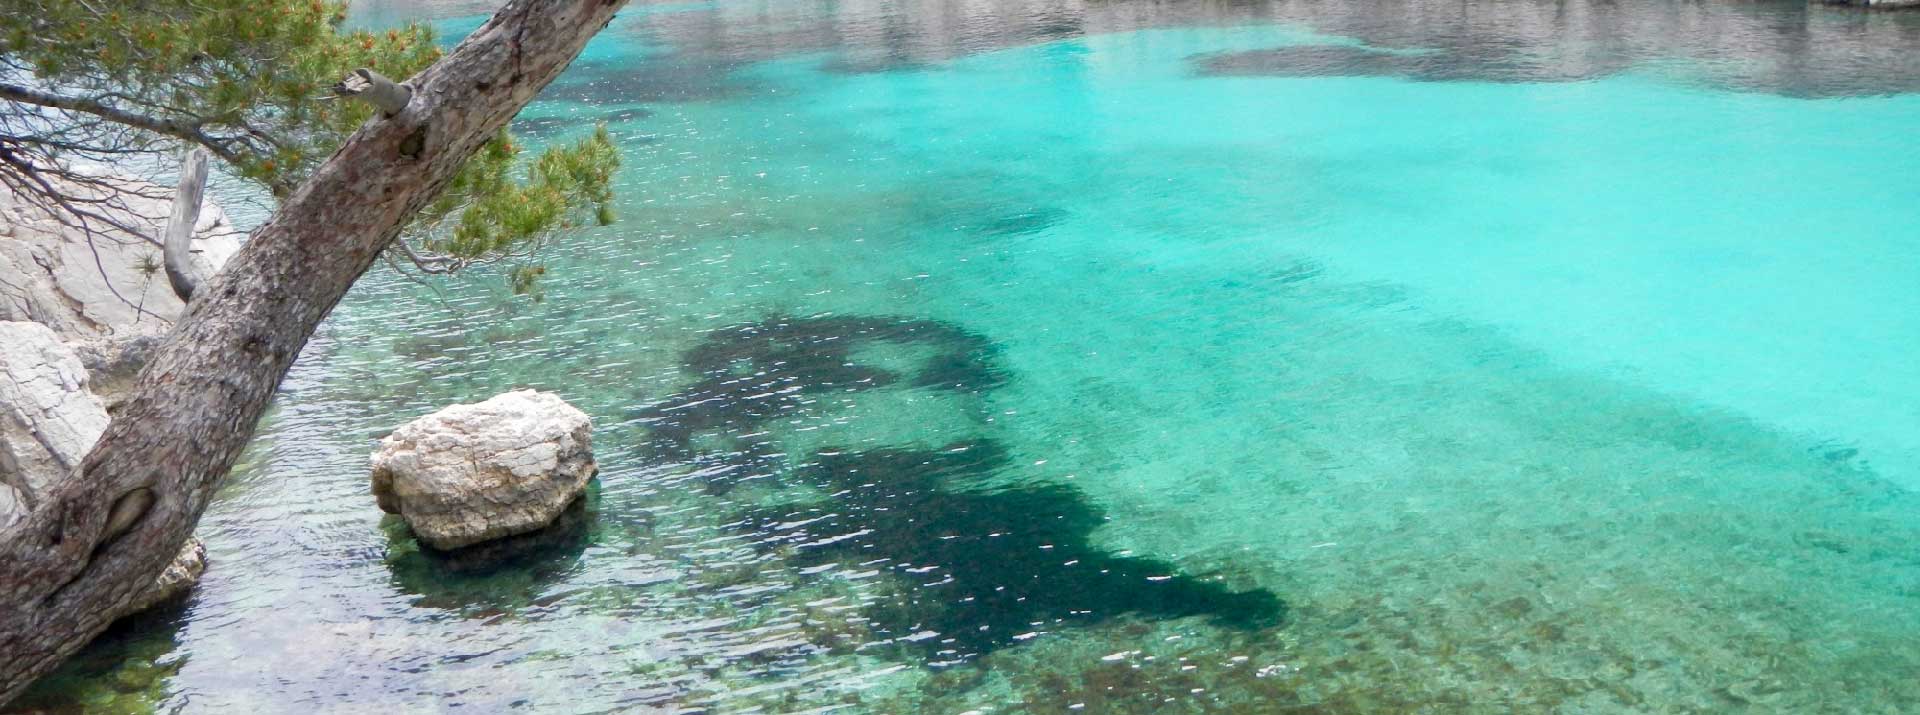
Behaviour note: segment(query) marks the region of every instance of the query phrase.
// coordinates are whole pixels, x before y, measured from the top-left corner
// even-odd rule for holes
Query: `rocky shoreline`
[[[157,237],[170,207],[162,200],[143,197],[148,191],[129,191],[124,208],[103,210],[111,219],[127,225],[153,225],[150,236],[133,236],[117,233],[90,237],[0,186],[0,321],[36,322],[46,326],[77,347],[165,334],[185,306],[174,294],[161,267],[162,256]],[[239,249],[241,233],[219,207],[209,200],[201,209],[191,247],[191,253],[208,275]]]
[[[142,367],[185,308],[161,269],[161,246],[143,235],[90,236],[0,189],[0,530],[27,516],[42,496],[71,475],[107,427]],[[456,550],[544,529],[577,503],[597,470],[591,452],[591,419],[554,395],[518,390],[475,405],[457,405],[411,422],[386,440],[374,458],[373,490],[382,509],[402,515],[423,542],[439,550]],[[179,598],[192,589],[206,568],[205,548],[191,539],[152,587],[115,616],[121,617]],[[191,249],[200,275],[212,275],[239,247],[239,232],[211,202],[203,206]],[[167,209],[154,186],[140,185],[114,221],[128,225],[156,225]]]
[[[12,524],[34,509],[37,498],[69,475],[109,424],[111,408],[123,397],[149,353],[185,308],[160,270],[161,247],[145,235],[86,234],[0,188],[0,529]],[[152,587],[117,615],[124,616],[183,596],[205,570],[205,548],[191,539]],[[208,202],[197,225],[191,252],[208,276],[239,248],[239,234],[220,210]],[[166,216],[166,203],[131,192],[114,219],[126,225],[152,224],[151,216]]]

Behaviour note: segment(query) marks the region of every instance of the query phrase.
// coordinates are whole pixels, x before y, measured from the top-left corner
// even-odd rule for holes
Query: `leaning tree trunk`
[[[140,376],[133,393],[81,466],[81,475],[42,495],[37,510],[0,536],[0,703],[4,703],[104,629],[113,615],[153,580],[190,534],[215,489],[249,439],[278,384],[321,320],[397,234],[403,223],[443,188],[461,164],[568,65],[625,0],[514,0],[443,59],[407,82],[412,95],[400,112],[371,119],[290,196],[215,278],[198,288],[185,314]]]

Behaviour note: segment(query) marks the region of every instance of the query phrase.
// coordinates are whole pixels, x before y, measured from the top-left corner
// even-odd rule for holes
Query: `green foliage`
[[[80,0],[0,0],[0,33],[9,62],[29,68],[42,85],[62,95],[86,97],[115,93],[115,106],[155,117],[193,123],[232,151],[227,158],[238,174],[267,183],[295,182],[372,113],[363,103],[328,101],[331,86],[354,68],[367,66],[391,77],[406,78],[433,63],[441,54],[428,27],[416,25],[380,32],[340,29],[346,4],[319,0],[142,0],[138,2],[84,2]]]
[[[601,226],[611,222],[612,177],[619,162],[618,151],[603,125],[588,138],[572,145],[548,148],[530,164],[523,179],[516,180],[512,174],[520,148],[504,131],[473,157],[451,183],[447,191],[418,215],[409,233],[423,237],[422,247],[432,254],[449,258],[454,266],[499,259],[524,257],[536,250],[547,236],[585,225],[588,218]],[[524,266],[509,272],[508,278],[516,293],[532,293],[537,280],[545,271],[535,266]]]
[[[460,256],[478,256],[505,250],[551,230],[576,227],[578,221],[567,211],[572,207],[589,207],[602,213],[611,199],[610,183],[613,168],[617,165],[617,151],[603,126],[591,138],[572,147],[547,149],[532,165],[527,182],[518,184],[502,182],[476,199],[461,216],[449,239],[434,247],[437,251]],[[504,138],[494,145],[510,145]]]
[[[297,184],[373,113],[363,102],[332,99],[332,86],[354,68],[367,67],[394,79],[409,78],[442,56],[430,29],[419,24],[381,31],[342,28],[347,5],[329,0],[0,0],[0,62],[0,81],[19,83],[29,74],[36,88],[183,128],[164,137],[149,128],[115,135],[113,151],[172,152],[176,138],[207,145],[235,173],[281,195]],[[572,146],[549,149],[522,169],[521,146],[503,131],[464,167],[452,185],[417,219],[404,237],[425,251],[446,257],[441,272],[500,258],[523,256],[552,233],[581,225],[580,216],[609,217],[610,180],[619,158],[604,130]],[[0,113],[44,110],[0,102]],[[70,115],[93,120],[83,109]]]
[[[536,265],[525,265],[516,267],[508,272],[509,282],[515,294],[529,295],[537,302],[543,298],[543,294],[539,291],[537,281],[545,274],[546,270],[544,266]]]

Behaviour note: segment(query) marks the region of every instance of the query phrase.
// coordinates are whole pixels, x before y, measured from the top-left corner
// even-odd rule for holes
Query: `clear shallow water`
[[[720,3],[634,7],[520,121],[525,133],[559,139],[606,118],[627,149],[620,223],[556,250],[545,302],[512,301],[486,276],[433,293],[378,275],[364,281],[298,365],[256,447],[202,527],[215,563],[191,604],[113,636],[29,701],[81,710],[691,712],[1905,713],[1920,706],[1920,376],[1907,365],[1920,340],[1920,189],[1906,182],[1920,152],[1914,18],[1769,4],[1597,7],[1580,4],[996,4],[971,7]],[[518,386],[555,390],[595,416],[602,477],[576,527],[531,556],[489,571],[423,556],[366,496],[365,457],[379,433],[417,414]],[[370,22],[426,11],[463,32],[469,7],[370,7]]]

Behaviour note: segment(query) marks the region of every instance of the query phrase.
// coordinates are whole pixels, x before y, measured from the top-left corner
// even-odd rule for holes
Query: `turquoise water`
[[[382,274],[365,279],[297,365],[255,447],[201,527],[214,565],[191,603],[117,631],[27,702],[82,711],[254,712],[1441,713],[1909,713],[1920,704],[1920,382],[1920,235],[1918,18],[1769,4],[1609,6],[1513,3],[862,5],[722,2],[633,7],[519,120],[522,132],[551,141],[607,121],[625,149],[618,223],[555,247],[543,302],[513,299],[487,274],[427,290]],[[366,495],[366,458],[378,434],[417,414],[518,386],[552,389],[594,415],[602,477],[571,527],[505,565],[426,556]],[[472,8],[406,5],[368,9],[372,22],[426,13],[457,34]]]

